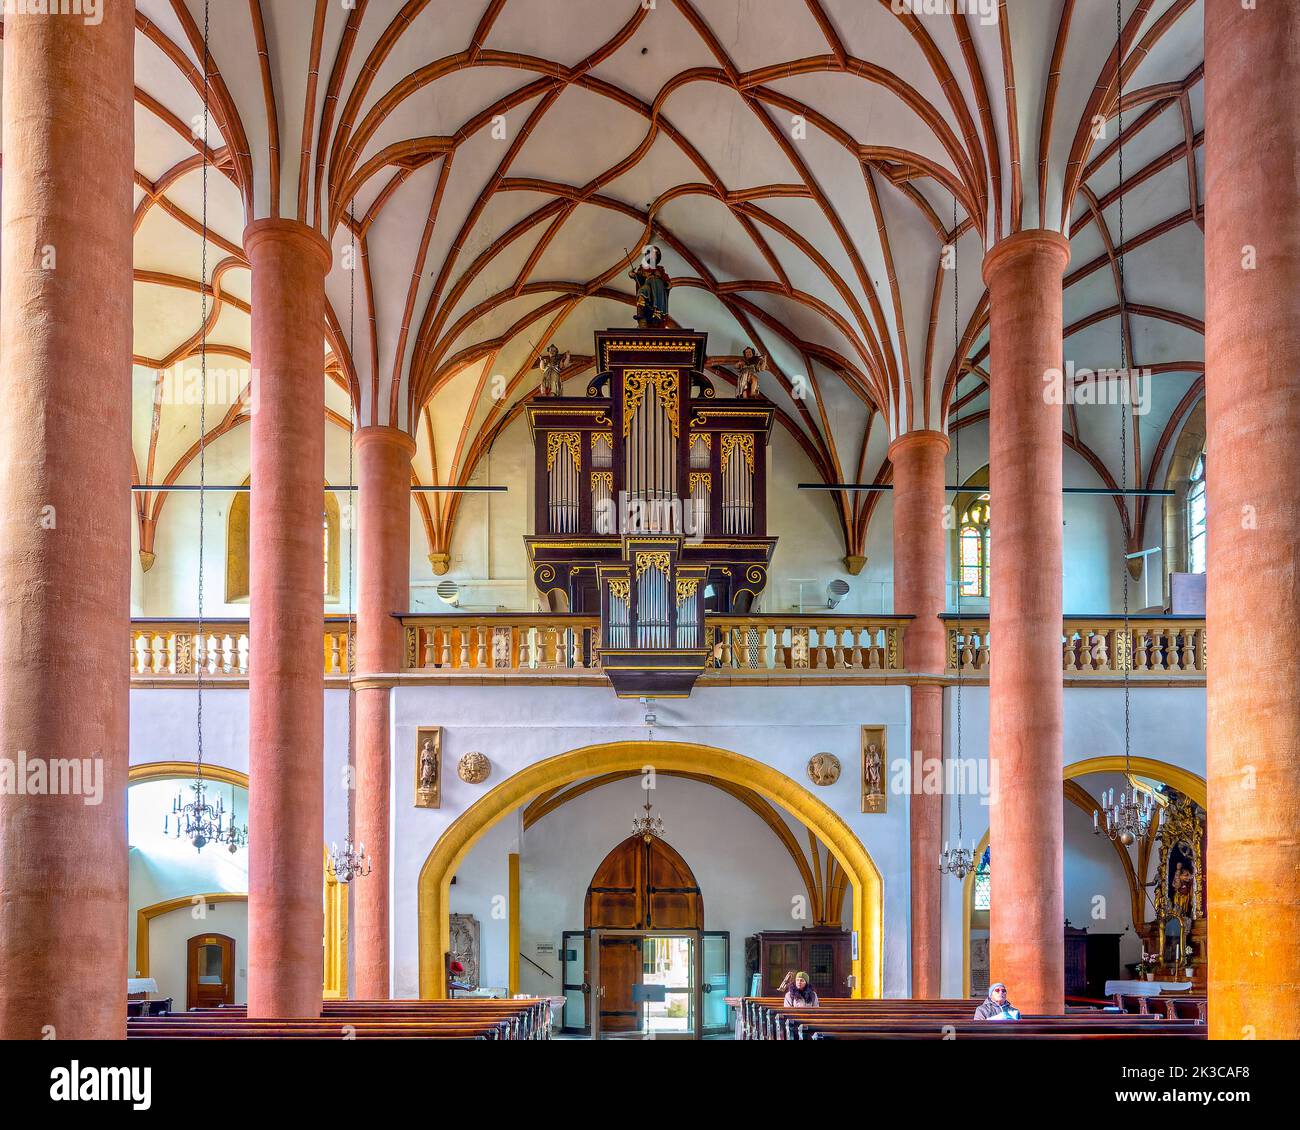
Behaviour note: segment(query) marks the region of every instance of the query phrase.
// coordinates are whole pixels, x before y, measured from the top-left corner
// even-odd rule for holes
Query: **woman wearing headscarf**
[[[784,1007],[819,1007],[819,1001],[818,996],[811,986],[807,973],[802,970],[794,974],[792,980],[787,976],[787,986],[784,998]]]
[[[1000,981],[990,986],[987,997],[975,1011],[973,1019],[978,1021],[987,1020],[1016,1020],[1020,1018],[1020,1012],[1009,1003],[1006,985]]]

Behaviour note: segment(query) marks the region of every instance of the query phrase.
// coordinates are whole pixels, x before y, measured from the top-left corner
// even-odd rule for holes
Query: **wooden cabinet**
[[[847,998],[851,995],[848,980],[852,970],[850,933],[838,928],[812,927],[797,931],[764,931],[756,935],[758,967],[762,995],[775,996],[787,972],[806,971],[818,996]]]
[[[1104,987],[1107,980],[1118,979],[1120,975],[1119,950],[1120,934],[1091,934],[1085,929],[1066,927],[1064,940],[1065,950],[1065,992],[1067,996],[1081,996],[1104,1000]]]

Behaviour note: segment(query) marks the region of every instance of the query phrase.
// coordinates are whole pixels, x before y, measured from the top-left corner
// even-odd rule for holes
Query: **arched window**
[[[1207,502],[1206,491],[1206,459],[1203,451],[1193,465],[1187,497],[1187,553],[1188,571],[1194,573],[1204,573],[1206,569]]]
[[[1164,486],[1175,493],[1164,499],[1163,559],[1166,576],[1171,573],[1204,573],[1206,568],[1206,445],[1205,402],[1202,398],[1187,414],[1171,451]]]
[[[961,596],[966,597],[986,598],[988,594],[990,533],[988,494],[982,494],[966,508],[961,517],[959,540]]]
[[[990,910],[990,849],[986,848],[982,856],[974,876],[973,903],[973,910]]]
[[[951,551],[956,592],[962,600],[988,601],[990,587],[990,506],[988,490],[988,466],[972,474],[962,485],[963,489],[953,501],[954,531]]]
[[[226,576],[226,602],[231,603],[247,600],[249,595],[250,492],[236,492],[231,503],[227,521]],[[340,509],[337,495],[327,488],[323,496],[322,523],[322,576],[324,601],[328,603],[340,601],[341,554],[340,549]],[[244,486],[250,482],[246,477]]]

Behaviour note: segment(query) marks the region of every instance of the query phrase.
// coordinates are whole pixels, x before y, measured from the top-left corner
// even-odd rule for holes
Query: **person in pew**
[[[819,1007],[819,998],[811,986],[808,976],[804,971],[795,972],[792,977],[788,974],[783,984],[786,988],[784,999],[784,1007]]]
[[[978,1021],[989,1020],[1019,1020],[1022,1014],[1009,1003],[1006,985],[1000,981],[990,986],[987,997],[975,1011],[973,1019]]]

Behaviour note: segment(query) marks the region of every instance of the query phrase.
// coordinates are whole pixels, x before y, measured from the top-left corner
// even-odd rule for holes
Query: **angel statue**
[[[643,251],[640,265],[628,273],[637,285],[635,321],[642,328],[661,327],[666,323],[668,316],[670,278],[661,265],[661,251],[656,245],[648,245]]]
[[[767,363],[765,355],[758,354],[752,347],[747,346],[743,349],[740,362],[738,366],[739,378],[737,388],[737,396],[741,399],[756,399],[762,396],[759,386],[759,373],[765,371]]]
[[[561,353],[553,343],[538,357],[537,366],[543,371],[538,394],[549,397],[562,395],[562,369],[570,362],[570,352]]]

